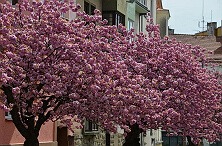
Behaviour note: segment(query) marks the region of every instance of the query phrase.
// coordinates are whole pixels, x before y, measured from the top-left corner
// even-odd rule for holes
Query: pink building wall
[[[25,140],[18,131],[11,120],[6,120],[5,117],[5,113],[4,111],[0,109],[0,145],[13,144],[24,143],[24,139]],[[46,124],[41,127],[40,134],[38,138],[40,143],[43,142],[52,142],[56,141],[55,136],[54,138],[55,128],[55,124],[52,122],[47,122]]]

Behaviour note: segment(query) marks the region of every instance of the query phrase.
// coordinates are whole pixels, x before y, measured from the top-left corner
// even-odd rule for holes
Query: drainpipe
[[[141,143],[140,141],[140,146],[144,146],[143,143],[143,132],[141,132],[140,135],[141,139],[140,137]]]
[[[157,4],[156,0],[151,0],[151,15],[153,19],[154,25],[156,25],[156,16],[157,18],[156,13],[157,10],[156,9],[157,7],[156,2]]]

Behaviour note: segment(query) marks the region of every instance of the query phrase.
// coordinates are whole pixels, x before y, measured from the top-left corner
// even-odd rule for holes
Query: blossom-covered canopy
[[[29,136],[22,130],[31,128],[34,123],[37,135],[42,124],[49,120],[61,120],[71,128],[73,120],[80,123],[85,117],[93,120],[98,119],[101,126],[111,132],[115,132],[118,124],[126,133],[130,132],[129,125],[137,124],[144,130],[151,128],[156,129],[160,127],[168,131],[180,132],[197,140],[202,137],[214,142],[222,132],[221,124],[218,117],[221,117],[221,87],[214,73],[202,67],[201,63],[207,60],[201,48],[178,42],[167,37],[160,39],[158,26],[152,25],[152,19],[147,20],[151,24],[146,27],[147,35],[141,33],[134,35],[133,29],[129,32],[124,25],[114,26],[106,25],[108,20],[103,20],[98,10],[94,11],[95,15],[87,15],[83,12],[78,12],[80,5],[75,6],[73,1],[63,3],[56,0],[52,1],[36,2],[29,3],[21,0],[14,9],[10,4],[0,4],[0,82],[1,88],[0,107],[7,111],[11,111],[13,120],[17,128],[25,138]],[[60,13],[68,13],[70,10],[77,13],[77,19],[70,21],[62,17]],[[38,118],[37,122],[31,122],[36,117]]]

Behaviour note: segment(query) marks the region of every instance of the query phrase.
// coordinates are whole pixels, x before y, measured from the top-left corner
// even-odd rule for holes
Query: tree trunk
[[[192,141],[190,136],[187,136],[187,141],[188,139],[189,146],[200,146],[198,144],[194,144]]]
[[[1,89],[3,90],[7,97],[6,96],[8,104],[12,104],[13,106],[11,111],[10,112],[12,116],[13,122],[15,126],[20,133],[25,139],[24,146],[39,146],[39,143],[38,138],[40,129],[43,123],[51,116],[50,111],[45,115],[44,114],[40,114],[38,115],[38,119],[39,120],[35,121],[35,116],[32,115],[32,113],[28,112],[25,114],[30,116],[26,117],[24,117],[21,112],[23,110],[19,110],[19,108],[15,103],[15,101],[12,92],[12,87],[8,86],[2,86]],[[28,107],[31,108],[34,101],[34,98],[30,98],[32,99],[26,101],[27,104],[28,102]],[[47,109],[47,106],[49,101],[45,101],[45,103],[42,108],[44,109],[44,113]],[[54,109],[55,110],[57,110],[60,105],[59,103]],[[24,126],[25,125],[27,126]]]
[[[27,139],[26,139],[24,143],[24,146],[39,146],[39,142],[37,138],[38,137],[31,137]]]
[[[140,146],[140,142],[139,144],[140,140],[139,135],[142,131],[142,128],[141,130],[137,124],[133,124],[135,125],[130,126],[131,132],[129,133],[128,134],[125,138],[125,144],[124,142],[123,146]]]

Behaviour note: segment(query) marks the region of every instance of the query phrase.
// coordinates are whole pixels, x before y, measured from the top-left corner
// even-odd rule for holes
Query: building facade
[[[4,111],[0,109],[0,146],[22,146],[25,140],[21,135],[14,125],[12,121],[11,115],[7,112],[4,112]],[[55,123],[51,122],[48,122],[44,125],[43,125],[40,131],[40,134],[38,138],[39,138],[40,146],[57,146],[57,139],[55,133]]]
[[[170,13],[168,9],[164,9],[162,4],[162,0],[157,0],[157,6],[156,19],[156,23],[159,24],[160,34],[160,35],[163,39],[164,36],[168,36],[169,32],[168,31],[168,21],[170,17]]]
[[[164,19],[159,15],[157,7],[161,4],[162,7],[162,0],[75,0],[75,4],[79,4],[82,6],[81,11],[85,11],[88,15],[93,15],[94,10],[97,9],[101,11],[103,19],[108,19],[108,25],[117,25],[121,23],[129,29],[134,28],[136,33],[142,32],[146,34],[147,33],[145,29],[148,22],[146,21],[147,15],[150,11],[152,19],[154,24],[160,24],[164,36],[168,34],[165,28],[168,24],[167,22],[169,18],[165,16],[164,27],[162,24],[163,22],[158,20]],[[65,125],[60,126],[62,125],[58,122],[48,122],[41,129],[39,138],[40,146],[105,146],[121,146],[124,142],[123,131],[119,128],[116,134],[112,133],[108,133],[103,129],[96,123],[87,120],[84,129],[75,129],[75,133],[71,133]],[[4,128],[0,128],[0,146],[3,145],[5,146],[10,145],[20,146],[24,141],[24,139],[16,129],[11,119],[6,115],[4,111],[0,110],[0,125]],[[151,129],[140,134],[140,146],[162,146],[162,137],[160,129],[156,130]],[[69,11],[61,16],[65,18],[70,21],[76,18],[76,13]],[[0,0],[0,2],[4,2],[6,0]],[[14,0],[9,0],[13,4]],[[76,122],[74,126],[78,125]]]

